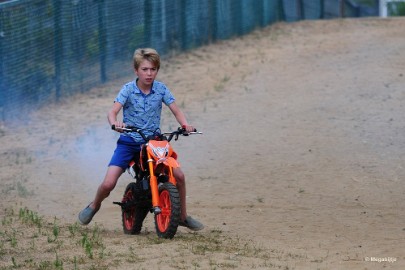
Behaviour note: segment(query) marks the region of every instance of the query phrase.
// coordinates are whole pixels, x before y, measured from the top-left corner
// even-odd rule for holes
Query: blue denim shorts
[[[118,138],[117,145],[110,162],[108,166],[116,166],[120,167],[124,170],[126,170],[131,160],[138,156],[140,152],[141,148],[141,144],[135,142],[133,138],[128,136],[122,135]]]

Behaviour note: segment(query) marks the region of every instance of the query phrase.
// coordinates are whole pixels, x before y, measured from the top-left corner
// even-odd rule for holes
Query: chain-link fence
[[[0,3],[0,120],[16,118],[25,118],[24,114],[46,103],[55,102],[75,93],[85,91],[97,85],[118,77],[130,75],[128,69],[122,67],[122,63],[128,64],[136,47],[154,47],[163,55],[192,49],[205,44],[245,34],[278,21],[295,21],[305,19],[314,19],[376,15],[378,10],[366,11],[349,0],[207,0],[203,1],[185,0],[53,0],[13,0]]]

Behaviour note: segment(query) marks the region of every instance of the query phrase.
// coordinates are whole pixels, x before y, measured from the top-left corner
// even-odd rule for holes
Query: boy
[[[154,131],[160,127],[161,112],[163,103],[169,107],[179,124],[185,128],[188,133],[194,131],[194,127],[188,124],[184,114],[176,104],[174,97],[168,88],[162,83],[155,80],[160,67],[160,57],[156,50],[149,48],[137,49],[134,54],[133,61],[134,69],[137,79],[124,85],[118,94],[111,109],[108,113],[108,121],[110,125],[115,125],[116,127],[135,126],[142,129]],[[135,155],[139,155],[140,147],[144,142],[140,135],[136,133],[123,134],[118,139],[116,149],[109,164],[107,172],[103,181],[99,186],[93,202],[91,203],[78,214],[79,222],[83,225],[89,224],[94,216],[100,208],[102,201],[107,198],[116,185],[118,179],[128,166],[129,162]],[[202,230],[204,225],[187,215],[186,206],[186,194],[185,177],[180,167],[173,170],[176,180],[181,202],[181,217],[180,226],[184,226],[192,230]],[[123,107],[123,122],[117,121],[117,116]],[[146,132],[146,136],[151,135]]]

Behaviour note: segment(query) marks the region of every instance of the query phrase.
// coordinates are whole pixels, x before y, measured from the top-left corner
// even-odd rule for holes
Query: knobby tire
[[[143,221],[148,213],[149,208],[142,205],[138,203],[134,203],[128,207],[122,207],[122,217],[123,229],[125,234],[139,234],[142,228]],[[135,202],[139,196],[140,192],[140,187],[134,183],[130,183],[126,187],[122,201],[124,204],[128,202]]]
[[[180,199],[179,194],[177,189],[172,183],[167,182],[162,184],[159,188],[159,192],[160,204],[162,212],[155,216],[155,225],[157,234],[160,238],[164,238],[169,239],[173,238],[177,231],[178,226],[180,219]]]

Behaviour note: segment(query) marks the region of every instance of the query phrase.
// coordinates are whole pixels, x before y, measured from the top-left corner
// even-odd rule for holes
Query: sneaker
[[[203,229],[204,227],[204,225],[195,219],[194,220],[191,216],[187,216],[185,220],[179,222],[179,226],[187,227],[189,229],[194,231],[198,231]]]
[[[97,210],[90,207],[90,205],[89,205],[81,211],[78,216],[78,219],[81,225],[88,225],[91,221],[95,214],[97,213],[98,209]]]

